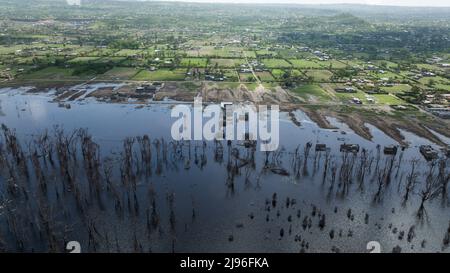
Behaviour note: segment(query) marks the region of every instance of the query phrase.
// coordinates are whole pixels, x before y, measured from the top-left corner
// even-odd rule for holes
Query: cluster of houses
[[[320,61],[325,61],[330,60],[330,56],[328,54],[318,50],[311,52],[316,56],[317,56]]]
[[[335,88],[335,92],[340,93],[357,93],[357,90],[355,88],[351,87],[337,87],[339,88]]]
[[[270,70],[266,68],[265,65],[257,60],[251,60],[248,64],[246,63],[240,65],[239,73],[252,73],[252,67],[255,72],[257,72],[269,71]]]
[[[450,67],[450,63],[443,63],[443,58],[437,56],[433,56],[433,57],[426,60],[426,63],[430,64],[434,64],[439,66],[443,68],[448,68]]]
[[[348,87],[348,86],[346,87],[338,87],[333,90],[337,93],[357,93],[357,89],[353,87]],[[353,97],[350,101],[351,103],[358,104],[363,104],[363,103],[359,98],[355,97]],[[372,98],[371,100],[374,102],[374,101]]]
[[[436,76],[436,74],[432,72],[428,71],[423,71],[411,70],[410,74],[409,72],[408,75],[409,77],[415,80],[420,80],[421,78],[428,77],[432,77]]]
[[[224,81],[227,77],[223,75],[218,75],[220,76],[210,74],[206,74],[205,76],[205,80],[210,81]]]
[[[421,102],[426,106],[425,108],[428,112],[432,113],[432,114],[445,119],[450,119],[450,94],[441,94],[438,96],[434,94],[427,94],[425,98],[426,99]]]
[[[426,110],[434,115],[444,119],[450,119],[450,107],[448,106],[446,107],[430,107],[426,108]]]

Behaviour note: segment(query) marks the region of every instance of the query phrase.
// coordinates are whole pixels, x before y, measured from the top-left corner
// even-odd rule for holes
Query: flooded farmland
[[[173,141],[170,132],[173,121],[170,115],[173,104],[169,102],[138,104],[132,101],[122,104],[101,102],[88,97],[63,104],[54,102],[52,92],[31,94],[24,88],[14,89],[0,89],[0,122],[2,126],[0,142],[0,250],[24,252],[64,252],[68,241],[80,242],[83,252],[368,252],[366,246],[369,241],[379,241],[383,252],[449,252],[450,228],[448,183],[450,179],[449,160],[442,148],[403,129],[409,147],[402,147],[375,127],[368,125],[374,138],[370,141],[357,135],[346,125],[333,118],[328,121],[338,129],[321,129],[302,112],[280,113],[280,148],[273,152],[262,152],[253,145],[237,141]],[[427,160],[421,151],[425,144],[438,153],[433,159]],[[450,144],[449,138],[436,134],[445,143]]]

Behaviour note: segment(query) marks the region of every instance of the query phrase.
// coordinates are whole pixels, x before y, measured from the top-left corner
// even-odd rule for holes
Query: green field
[[[210,60],[210,64],[213,68],[217,64],[218,67],[225,68],[230,68],[241,65],[241,64],[245,63],[245,60],[241,59],[212,59]]]
[[[368,103],[367,100],[367,94],[359,90],[357,90],[357,93],[335,93],[335,96],[345,103],[350,103],[350,99],[351,100],[356,97],[357,98],[361,100],[364,104]]]
[[[285,71],[281,69],[273,69],[271,72],[274,78],[279,79],[283,78],[282,77],[285,73]]]
[[[208,59],[204,58],[182,58],[180,62],[180,66],[185,67],[206,67]]]
[[[258,57],[257,56],[255,52],[253,51],[243,51],[244,56],[248,58],[254,59]]]
[[[275,57],[277,56],[277,52],[264,49],[260,50],[257,50],[256,53],[257,56],[268,56]]]
[[[12,46],[0,46],[0,55],[14,54],[15,53],[25,48],[25,46],[23,45],[16,45]]]
[[[262,62],[266,67],[271,68],[287,68],[291,67],[291,64],[286,61],[287,60],[281,59],[263,59]]]
[[[444,72],[445,70],[445,69],[437,65],[433,64],[416,64],[417,67],[422,70],[425,70],[433,72]]]
[[[434,87],[440,91],[441,90],[445,91],[446,92],[450,92],[450,84],[449,84],[437,83],[439,84],[435,84]]]
[[[275,80],[271,73],[269,72],[256,72],[257,77],[262,81],[265,82],[270,82]]]
[[[23,79],[44,80],[52,80],[56,81],[63,80],[71,80],[88,79],[94,76],[90,74],[83,74],[74,76],[74,69],[69,68],[49,67],[48,67],[43,69],[26,74],[24,74],[20,77]]]
[[[105,48],[101,48],[103,49],[98,49],[91,52],[88,54],[92,57],[93,56],[101,57],[108,56],[112,56],[118,51],[114,49]]]
[[[314,81],[319,82],[329,82],[331,78],[333,75],[333,73],[327,70],[308,70],[304,73],[309,77],[312,77]]]
[[[433,77],[424,77],[419,80],[419,82],[425,85],[430,86],[431,83],[432,85],[432,87],[442,90],[446,91],[450,91],[450,80],[447,79],[440,76],[435,76]]]
[[[378,71],[373,71],[369,73],[368,74],[368,75],[378,80],[380,79],[397,80],[402,80],[404,77],[401,75],[397,74],[393,72],[388,71],[384,71],[384,73],[382,73]]]
[[[73,59],[67,62],[70,64],[85,64],[92,63],[100,59],[99,57],[78,57]]]
[[[380,89],[387,92],[392,93],[398,93],[410,91],[412,87],[410,85],[406,84],[400,84],[390,87],[381,87]]]
[[[297,95],[310,102],[327,102],[332,101],[332,97],[323,89],[318,85],[312,84],[308,84],[297,88],[292,91]]]
[[[98,79],[105,80],[128,80],[134,77],[134,76],[140,71],[133,68],[123,67],[114,67],[114,68],[99,76]]]
[[[382,69],[396,69],[398,66],[398,64],[387,60],[375,60],[377,61],[373,61],[373,63]]]
[[[317,62],[308,60],[304,60],[292,59],[288,61],[291,63],[292,63],[293,67],[301,69],[316,68],[321,68],[321,65]]]
[[[141,71],[132,78],[133,80],[142,81],[180,81],[185,79],[185,70],[183,69],[167,70],[169,69],[159,69],[161,70],[153,71],[143,70]]]
[[[240,81],[245,82],[251,82],[256,80],[253,75],[252,73],[239,73],[239,77]]]
[[[238,81],[239,77],[239,76],[236,70],[233,70],[229,69],[227,70],[223,70],[224,74],[224,77],[225,75],[227,81]]]
[[[323,68],[330,69],[339,69],[346,68],[348,65],[340,61],[336,60],[329,60],[327,61],[318,61],[318,64],[322,66]]]
[[[234,47],[222,47],[206,46],[202,46],[202,47],[195,49],[190,50],[185,53],[190,57],[206,57],[231,58],[241,58],[243,54],[242,53],[242,48]]]
[[[374,99],[375,99],[376,103],[380,104],[397,105],[405,104],[405,102],[397,97],[393,95],[389,95],[381,94],[380,95],[376,94],[377,95],[373,95]]]
[[[143,53],[143,51],[141,50],[126,49],[122,49],[114,54],[115,56],[122,57],[136,56]]]

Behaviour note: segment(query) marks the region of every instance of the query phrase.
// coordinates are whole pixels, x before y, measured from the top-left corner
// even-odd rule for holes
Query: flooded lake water
[[[450,215],[448,192],[449,161],[441,151],[437,160],[427,162],[418,150],[421,145],[430,145],[440,151],[441,147],[406,131],[401,131],[410,145],[404,150],[400,148],[395,156],[383,154],[383,147],[398,144],[374,126],[368,125],[374,138],[369,141],[357,135],[346,125],[333,118],[328,119],[338,130],[321,129],[301,111],[294,112],[300,126],[291,121],[288,113],[280,113],[280,150],[268,153],[234,142],[173,141],[170,132],[174,119],[170,117],[172,103],[116,104],[101,102],[88,98],[70,103],[70,110],[52,101],[52,94],[28,94],[25,89],[0,89],[0,124],[5,124],[0,141],[1,162],[0,183],[0,251],[65,251],[67,241],[79,241],[83,252],[368,252],[366,246],[369,241],[379,241],[383,252],[390,252],[395,248],[404,252],[448,252]],[[358,154],[340,152],[340,144],[359,144],[361,149]],[[315,144],[326,144],[328,151],[315,151]],[[439,136],[445,142],[450,144],[449,140]]]

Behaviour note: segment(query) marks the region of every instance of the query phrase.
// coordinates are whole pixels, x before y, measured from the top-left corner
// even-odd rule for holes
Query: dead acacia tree
[[[303,176],[308,176],[308,161],[310,152],[312,147],[312,143],[308,142],[309,143],[306,143],[304,150],[304,155],[303,172]]]
[[[434,171],[436,166],[436,162],[432,161],[429,166],[428,174],[427,175],[425,181],[425,185],[423,189],[421,190],[419,194],[420,198],[420,204],[419,208],[417,212],[417,217],[422,220],[424,216],[426,216],[425,202],[439,195],[441,189],[438,178],[435,174],[434,176]]]
[[[138,145],[139,143],[141,158],[142,166],[144,170],[146,178],[150,177],[152,173],[152,156],[151,143],[150,139],[148,135],[144,135],[143,137],[138,137],[137,139]]]
[[[417,183],[417,179],[419,175],[416,171],[416,167],[418,163],[418,161],[419,160],[415,159],[411,161],[411,168],[410,172],[407,176],[406,178],[405,191],[403,198],[402,204],[405,205],[406,205],[407,201],[409,200],[410,194],[414,192],[415,187]]]
[[[324,184],[326,180],[327,175],[330,163],[330,149],[327,149],[326,152],[325,156],[325,160],[322,177],[322,184]]]
[[[356,177],[359,185],[358,188],[361,190],[365,189],[364,188],[364,182],[366,174],[367,166],[369,161],[368,158],[369,158],[368,153],[366,149],[362,149],[361,155],[359,159],[359,164],[358,164]]]
[[[122,181],[123,185],[136,187],[136,175],[134,171],[133,166],[135,166],[135,162],[133,154],[133,147],[135,140],[135,138],[126,138],[123,143],[123,149],[122,160],[121,173]]]
[[[221,163],[223,162],[223,147],[222,142],[219,141],[215,139],[214,142],[215,149],[214,150],[214,161],[220,164]]]
[[[440,186],[440,190],[442,199],[443,202],[447,201],[448,197],[448,187],[450,180],[450,172],[448,172],[447,167],[446,160],[442,158],[439,162],[438,171],[438,178]]]

